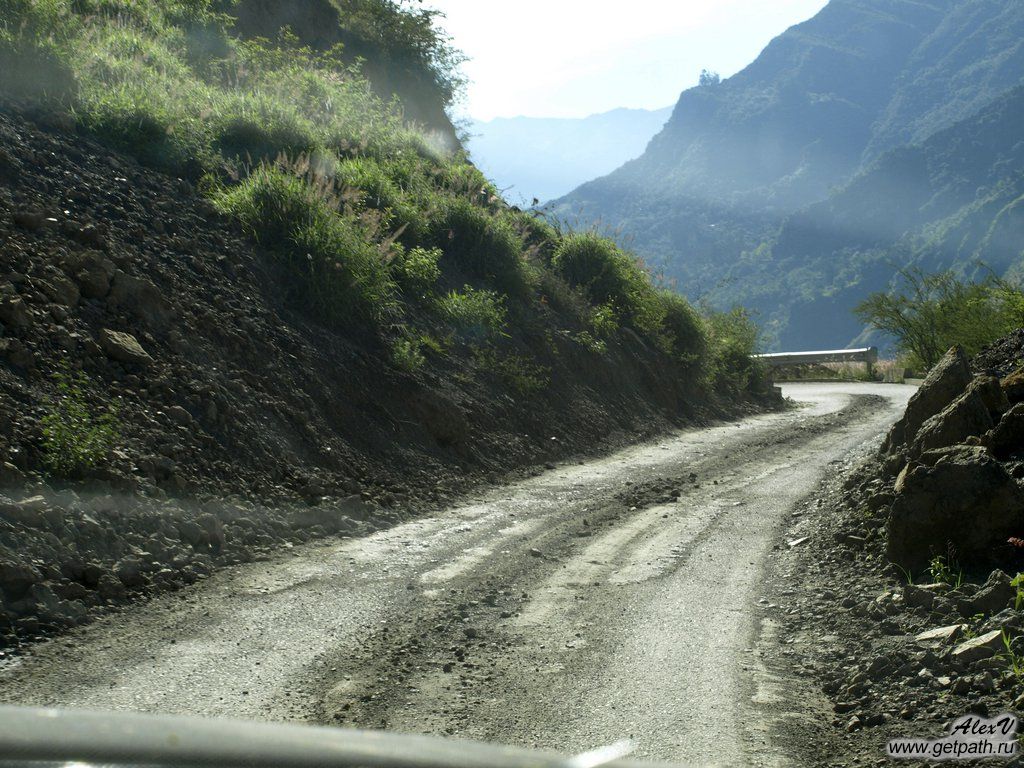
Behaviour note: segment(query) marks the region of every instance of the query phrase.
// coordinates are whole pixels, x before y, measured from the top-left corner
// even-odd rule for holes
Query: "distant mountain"
[[[900,147],[884,154],[863,173],[825,200],[788,217],[770,245],[731,265],[725,280],[743,288],[763,312],[782,299],[785,313],[774,318],[784,341],[797,340],[812,327],[820,338],[851,340],[863,331],[848,310],[869,292],[887,289],[898,266],[916,265],[930,272],[951,268],[971,276],[987,269],[1016,278],[1024,277],[1024,141],[1024,87],[1018,87],[972,116],[938,132],[920,144]]]
[[[980,258],[1002,273],[1016,269],[1022,255],[1005,246],[1024,237],[1014,195],[1024,174],[1019,87],[1024,81],[1024,4],[1017,0],[833,0],[816,17],[778,36],[747,69],[722,83],[684,91],[667,125],[639,158],[555,201],[556,213],[578,215],[624,231],[639,252],[677,281],[683,291],[724,306],[738,301],[759,310],[776,347],[799,348],[844,345],[862,333],[849,310],[870,291],[886,287],[897,267],[912,264],[968,270]]]
[[[660,110],[619,109],[581,119],[532,118],[525,117],[501,118],[485,122],[474,122],[469,126],[470,137],[468,147],[475,164],[502,189],[507,189],[508,199],[531,202],[534,197],[543,202],[564,195],[583,182],[608,173],[642,153],[650,140],[664,125],[671,113],[670,107]]]

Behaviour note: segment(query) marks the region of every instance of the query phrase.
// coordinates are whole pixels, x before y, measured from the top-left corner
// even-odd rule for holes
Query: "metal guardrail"
[[[569,758],[543,752],[464,741],[383,732],[152,715],[0,706],[0,766],[19,766],[31,762],[73,764],[78,768],[93,766],[161,766],[165,768],[599,768],[651,768],[655,764],[624,761],[622,757],[633,749],[628,741]]]
[[[856,362],[866,363],[870,369],[878,360],[878,350],[875,346],[867,348],[821,351],[776,353],[756,355],[755,358],[763,361],[771,367],[779,367],[787,365]]]

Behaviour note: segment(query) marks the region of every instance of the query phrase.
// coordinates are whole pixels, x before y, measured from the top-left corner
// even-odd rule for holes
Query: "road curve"
[[[231,568],[193,587],[112,616],[38,647],[33,654],[0,670],[0,702],[322,723],[440,734],[575,753],[627,737],[638,745],[634,757],[701,765],[788,764],[785,740],[766,725],[802,693],[791,683],[765,694],[754,653],[763,574],[788,513],[849,453],[880,436],[899,414],[913,390],[897,385],[801,384],[784,388],[799,408],[702,430],[689,430],[580,465],[570,465],[488,493],[455,509],[363,538],[293,548],[274,560]]]

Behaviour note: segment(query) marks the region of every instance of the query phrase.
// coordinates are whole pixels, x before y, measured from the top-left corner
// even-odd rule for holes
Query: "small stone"
[[[916,585],[909,584],[904,587],[903,596],[905,605],[910,608],[923,608],[927,610],[931,610],[935,601],[935,596],[933,592]]]
[[[193,420],[191,414],[186,410],[179,406],[171,406],[164,411],[168,417],[173,421],[183,426],[190,426]]]
[[[974,690],[984,693],[989,693],[994,692],[996,688],[994,679],[991,673],[987,671],[975,678],[973,686]]]
[[[126,590],[122,581],[110,574],[104,573],[99,577],[97,585],[97,591],[102,598],[106,600],[121,600],[127,595]]]
[[[956,624],[925,631],[919,634],[915,638],[915,642],[922,644],[942,644],[954,642],[961,634],[964,628],[963,624]]]
[[[144,350],[135,337],[130,334],[107,329],[103,329],[100,334],[100,344],[104,351],[110,358],[119,362],[136,365],[146,366],[153,362],[148,353]]]
[[[873,660],[866,672],[869,678],[873,680],[877,680],[884,676],[884,673],[890,668],[891,664],[890,660],[887,657],[881,656]]]
[[[46,217],[42,213],[34,211],[18,211],[13,214],[12,218],[14,222],[18,227],[28,231],[36,231],[42,228]]]
[[[952,658],[959,662],[967,664],[990,657],[995,654],[1002,644],[1002,630],[994,630],[967,641],[957,646],[952,653]]]
[[[0,302],[0,322],[9,327],[19,329],[25,329],[32,325],[32,316],[27,306],[22,298],[16,296],[3,298]]]
[[[76,284],[69,279],[60,275],[58,275],[39,283],[42,290],[52,302],[64,307],[73,307],[78,304],[80,297],[80,291]]]

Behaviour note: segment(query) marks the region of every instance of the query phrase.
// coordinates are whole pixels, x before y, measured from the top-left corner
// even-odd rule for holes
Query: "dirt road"
[[[809,706],[798,681],[775,678],[759,662],[763,577],[775,547],[786,546],[785,532],[790,511],[853,451],[881,435],[913,394],[910,387],[844,384],[787,386],[799,409],[677,435],[496,490],[453,510],[361,539],[297,548],[271,561],[231,569],[185,591],[155,600],[39,647],[35,654],[0,671],[0,702],[298,721],[442,734],[573,752],[631,737],[638,746],[634,756],[696,764],[788,765],[787,717]]]

